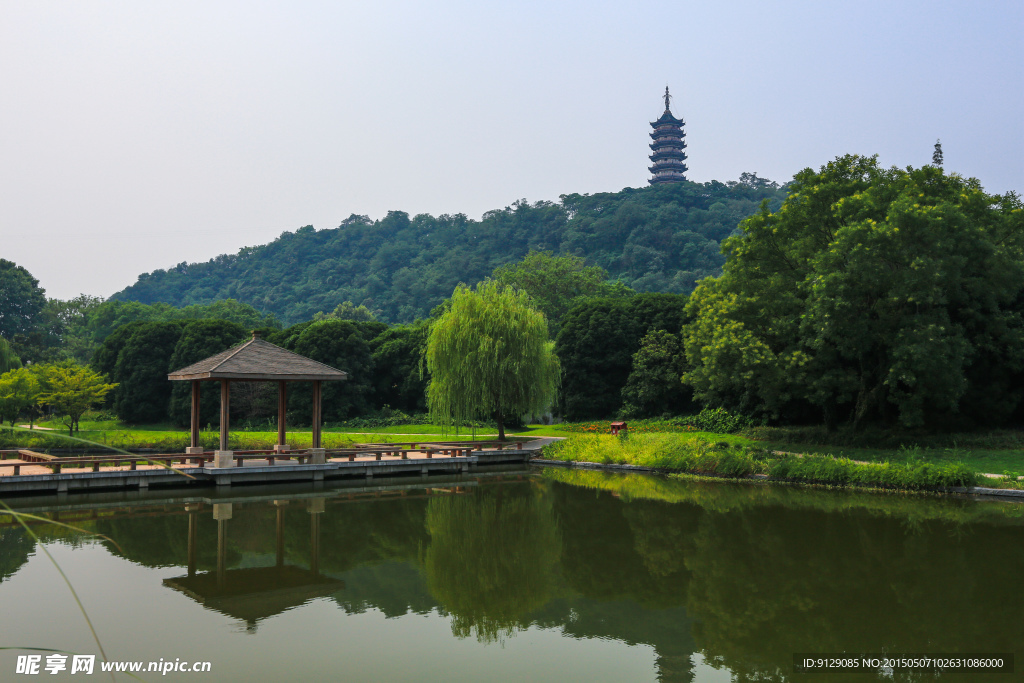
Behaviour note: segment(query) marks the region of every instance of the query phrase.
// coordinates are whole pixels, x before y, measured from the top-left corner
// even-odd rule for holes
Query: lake
[[[958,497],[846,491],[549,468],[477,476],[406,483],[375,480],[376,486],[288,486],[9,499],[14,508],[105,536],[91,535],[50,522],[32,522],[35,541],[8,515],[0,514],[0,646],[41,648],[0,651],[0,681],[34,679],[15,674],[18,655],[66,653],[100,654],[87,623],[40,541],[73,583],[110,661],[211,663],[209,673],[139,673],[144,680],[240,681],[577,681],[876,680],[875,673],[794,673],[794,653],[1014,653],[1018,674],[945,675],[942,680],[1014,680],[1024,666],[1024,511],[1021,503]],[[81,680],[67,669],[45,680]],[[932,680],[897,671],[890,680]]]

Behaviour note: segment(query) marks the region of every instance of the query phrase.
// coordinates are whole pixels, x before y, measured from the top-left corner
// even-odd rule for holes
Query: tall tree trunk
[[[826,428],[829,433],[837,432],[837,407],[836,402],[833,398],[829,398],[824,402],[823,409],[823,415]]]
[[[505,435],[503,421],[503,417],[500,409],[495,412],[494,416],[497,423],[498,429],[498,438],[501,442],[505,440]]]

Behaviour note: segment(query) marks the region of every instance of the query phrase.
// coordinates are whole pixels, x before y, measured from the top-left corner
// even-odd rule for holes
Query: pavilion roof
[[[168,374],[168,380],[202,380],[231,379],[245,381],[344,380],[348,378],[347,373],[262,340],[255,336],[245,343]]]
[[[345,588],[344,581],[293,566],[263,567],[231,569],[225,571],[223,584],[218,584],[216,571],[162,580],[163,584],[187,595],[205,607],[251,624],[263,619],[271,617],[315,599],[336,593]]]

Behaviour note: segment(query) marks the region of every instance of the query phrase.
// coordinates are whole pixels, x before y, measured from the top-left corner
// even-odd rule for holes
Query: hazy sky
[[[519,199],[554,200],[566,192],[592,193],[646,185],[649,123],[660,115],[665,84],[672,88],[674,113],[685,118],[691,180],[731,180],[748,170],[781,182],[844,153],[877,154],[884,165],[929,164],[935,138],[942,138],[946,169],[979,178],[988,192],[1024,191],[1024,4],[1020,0],[805,2],[569,2],[557,0],[505,2],[346,2],[86,1],[0,0],[0,256],[28,268],[52,297],[108,295],[134,282],[138,274],[263,243],[306,224],[329,229],[353,212],[378,218],[393,208],[415,213],[465,213],[474,218]]]

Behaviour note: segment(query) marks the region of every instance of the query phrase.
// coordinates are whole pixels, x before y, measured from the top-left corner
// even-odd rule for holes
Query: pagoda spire
[[[653,154],[649,157],[653,164],[648,170],[654,175],[649,180],[650,184],[686,181],[685,173],[689,169],[685,163],[687,156],[685,152],[686,144],[684,140],[685,135],[683,131],[684,121],[673,116],[670,110],[671,96],[667,85],[664,92],[665,109],[661,117],[650,124],[654,130],[650,135],[653,141],[650,145]]]

